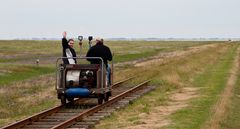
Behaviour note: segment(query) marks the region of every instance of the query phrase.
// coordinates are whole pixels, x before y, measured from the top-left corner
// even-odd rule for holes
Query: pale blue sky
[[[223,38],[240,38],[240,18],[238,14],[240,11],[240,0],[2,0],[0,7],[0,39],[41,37],[52,38],[56,38],[61,37],[61,33],[65,30],[69,33],[70,37],[76,36],[79,34],[86,36],[90,35],[107,38],[121,37],[134,38],[144,38],[148,37],[165,38],[173,37],[178,38],[201,38],[199,37],[212,38],[216,37]]]

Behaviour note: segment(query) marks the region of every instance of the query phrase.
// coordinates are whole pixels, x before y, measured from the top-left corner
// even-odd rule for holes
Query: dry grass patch
[[[137,67],[149,65],[156,63],[160,63],[164,64],[166,60],[166,59],[175,58],[181,58],[191,54],[199,52],[204,50],[207,49],[216,47],[219,44],[209,44],[205,45],[192,47],[189,47],[188,50],[183,50],[179,51],[179,50],[171,52],[160,53],[156,56],[152,57],[146,61],[141,62],[137,61],[133,62]]]
[[[0,98],[1,97],[5,98],[0,100],[0,104],[1,108],[0,113],[3,115],[0,115],[0,125],[3,123],[7,123],[12,122],[17,119],[21,119],[34,113],[37,111],[46,109],[46,107],[57,105],[59,103],[56,98],[56,95],[54,87],[55,81],[54,75],[50,74],[51,75],[46,75],[31,79],[20,82],[16,82],[10,85],[3,87],[0,88],[0,91],[2,91],[2,94],[0,94]]]
[[[143,113],[139,114],[139,116],[138,120],[134,122],[134,125],[131,125],[126,128],[132,129],[147,128],[160,128],[168,125],[171,124],[171,120],[168,118],[166,117],[177,111],[183,108],[188,106],[188,104],[187,102],[191,99],[195,97],[198,97],[197,90],[197,89],[190,87],[186,87],[182,89],[181,88],[181,92],[171,93],[169,96],[170,100],[169,100],[170,102],[165,105],[161,106],[157,106],[153,108],[152,109],[152,110],[147,113]]]

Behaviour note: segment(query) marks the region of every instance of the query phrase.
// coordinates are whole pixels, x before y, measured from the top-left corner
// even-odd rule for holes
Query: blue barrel
[[[75,98],[78,97],[85,97],[89,96],[90,92],[87,88],[70,88],[65,91],[67,92],[65,92],[67,97]]]

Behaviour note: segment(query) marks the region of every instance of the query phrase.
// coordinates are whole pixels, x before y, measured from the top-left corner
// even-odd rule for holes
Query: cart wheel
[[[104,100],[106,103],[109,99],[109,96],[111,96],[107,93],[104,98]]]
[[[99,95],[101,96],[98,96],[98,104],[102,104],[103,103],[103,99],[104,99],[103,95]]]
[[[66,97],[63,95],[61,95],[61,104],[64,105],[66,104]]]
[[[73,102],[74,100],[74,98],[68,98],[66,99],[70,102]]]

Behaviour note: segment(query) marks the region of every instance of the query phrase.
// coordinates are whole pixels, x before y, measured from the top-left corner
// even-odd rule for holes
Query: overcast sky
[[[43,37],[50,38],[61,38],[61,35],[64,30],[68,31],[70,37],[75,37],[80,34],[86,36],[90,35],[107,38],[125,37],[130,38],[144,38],[148,37],[165,38],[173,37],[178,38],[201,38],[199,37],[212,38],[216,37],[223,38],[240,38],[240,18],[239,14],[240,10],[240,0],[1,0],[0,9],[0,39]]]

